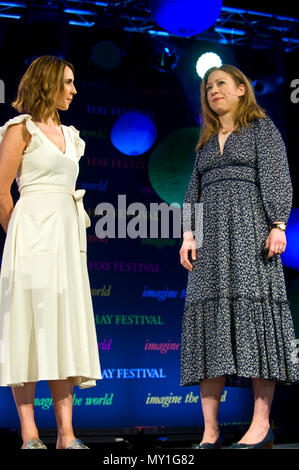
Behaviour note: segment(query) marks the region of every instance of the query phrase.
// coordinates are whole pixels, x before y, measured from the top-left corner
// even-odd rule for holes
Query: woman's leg
[[[40,439],[39,438],[38,430],[35,423],[34,414],[34,400],[36,384],[35,382],[29,382],[24,384],[24,386],[18,387],[12,387],[12,392],[16,405],[21,425],[21,433],[23,442],[22,449],[28,441],[34,438]]]
[[[66,448],[70,445],[72,440],[75,438],[73,430],[72,421],[73,397],[73,382],[68,379],[64,380],[56,380],[48,381],[52,396],[58,432],[56,447],[58,449],[62,449]]]
[[[252,379],[254,398],[254,409],[252,421],[250,426],[248,430],[239,442],[240,443],[254,444],[259,442],[263,440],[267,433],[270,426],[269,417],[273,398],[275,389],[275,382],[269,380],[257,378]]]
[[[200,389],[201,401],[204,418],[204,423],[205,427],[203,437],[201,443],[207,442],[212,443],[216,442],[219,436],[218,414],[221,396],[225,383],[226,377],[222,376],[209,379],[206,379],[200,382]]]

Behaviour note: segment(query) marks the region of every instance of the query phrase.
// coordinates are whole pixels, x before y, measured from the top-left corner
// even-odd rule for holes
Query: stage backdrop
[[[203,425],[203,420],[198,387],[179,387],[181,326],[187,276],[179,261],[180,238],[175,237],[171,230],[168,237],[150,238],[150,203],[182,201],[195,156],[193,150],[198,133],[199,90],[200,80],[196,75],[192,56],[183,55],[177,69],[166,74],[153,68],[151,60],[151,44],[140,35],[116,37],[115,42],[121,52],[106,70],[100,62],[101,54],[93,48],[100,39],[106,39],[78,29],[76,33],[69,31],[69,39],[62,52],[75,65],[77,94],[69,111],[60,115],[64,124],[72,124],[79,129],[86,143],[86,153],[81,159],[77,188],[86,189],[84,204],[92,222],[87,231],[88,241],[87,260],[103,378],[96,387],[85,390],[75,389],[74,402],[74,424],[76,428],[150,428],[162,431],[166,427],[190,427]],[[1,124],[17,114],[8,106],[14,97],[18,81],[25,69],[24,59],[51,52],[50,48],[31,45],[20,51],[10,44],[7,36],[7,47],[2,49],[2,57],[7,64],[0,77],[5,84],[5,102],[0,106]],[[104,202],[112,203],[115,209],[116,225],[125,230],[135,215],[126,213],[128,206],[135,202],[143,203],[147,211],[140,213],[140,227],[148,232],[144,238],[99,238],[96,234],[96,225],[101,217],[94,212],[97,205]],[[250,422],[252,411],[252,389],[226,387],[221,398],[220,425],[246,424]],[[258,96],[259,103],[265,107],[287,141],[285,90],[285,84],[268,95]],[[53,406],[47,382],[37,383],[35,406],[37,422],[40,428],[55,428]],[[223,61],[237,65],[254,80],[257,69],[250,69],[251,57],[263,61],[263,51],[240,48],[235,50],[214,45],[223,56]],[[0,427],[17,427],[19,423],[10,389],[0,388]],[[137,116],[129,113],[141,113],[154,125],[145,128],[140,123],[140,131],[132,139],[130,124]],[[290,269],[289,274],[293,294],[291,307],[295,317],[295,307],[298,301],[298,279],[295,271]],[[198,52],[211,49],[211,44],[201,44]],[[12,188],[14,200],[19,198],[15,182]],[[122,127],[120,118],[128,113],[127,120]],[[1,242],[3,247],[5,236],[2,229]]]

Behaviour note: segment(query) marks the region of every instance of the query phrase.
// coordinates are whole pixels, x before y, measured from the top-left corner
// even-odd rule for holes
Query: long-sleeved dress
[[[263,378],[281,382],[294,382],[299,380],[299,368],[294,356],[294,326],[287,298],[284,274],[280,255],[267,258],[265,242],[270,230],[270,224],[275,221],[283,221],[287,224],[292,204],[292,187],[284,142],[279,131],[270,117],[258,119],[228,136],[221,156],[218,137],[215,133],[199,150],[184,201],[192,205],[191,221],[183,220],[183,231],[195,229],[195,203],[202,203],[202,242],[197,250],[197,258],[193,265],[193,271],[189,272],[182,327],[181,370],[181,386],[196,385],[201,380],[225,375],[229,385],[249,385],[249,378]]]

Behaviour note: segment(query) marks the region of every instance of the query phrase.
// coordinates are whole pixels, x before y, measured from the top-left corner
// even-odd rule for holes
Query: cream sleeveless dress
[[[67,150],[63,154],[32,120],[31,115],[23,114],[9,120],[0,130],[0,142],[10,125],[25,121],[31,140],[23,155],[16,177],[20,197],[15,204],[8,226],[3,253],[0,280],[0,386],[21,386],[28,382],[72,378],[74,385],[84,388],[96,386],[96,379],[102,379],[100,365],[93,310],[87,266],[86,241],[86,227],[90,227],[90,219],[83,206],[84,190],[74,190],[79,171],[79,161],[84,152],[85,144],[73,126],[62,126]]]

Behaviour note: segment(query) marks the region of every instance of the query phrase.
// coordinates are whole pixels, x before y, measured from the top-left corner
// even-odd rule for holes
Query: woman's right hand
[[[185,232],[183,236],[184,236],[183,242],[180,251],[180,261],[183,267],[187,269],[192,272],[193,268],[193,266],[189,259],[188,255],[190,250],[191,250],[191,254],[192,260],[196,260],[196,243],[192,232]]]

